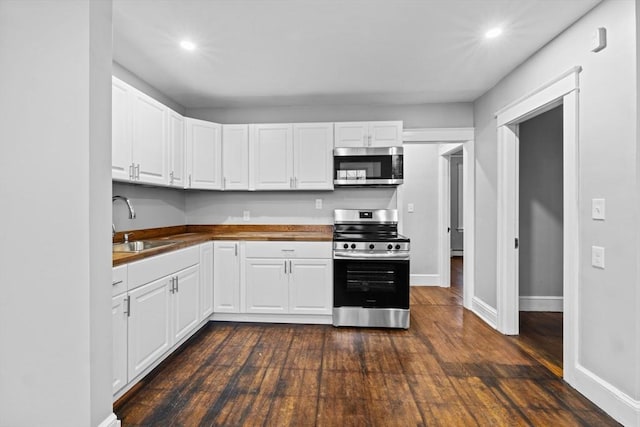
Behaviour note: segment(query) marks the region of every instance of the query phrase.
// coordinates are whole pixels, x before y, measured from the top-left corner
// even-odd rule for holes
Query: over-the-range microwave
[[[364,147],[360,148],[334,148],[334,186],[396,186],[403,183],[403,147]]]

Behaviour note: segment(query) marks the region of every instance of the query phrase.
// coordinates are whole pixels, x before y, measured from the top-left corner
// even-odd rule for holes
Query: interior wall
[[[195,109],[187,109],[186,116],[226,124],[263,123],[365,121],[403,120],[405,129],[414,128],[443,127],[471,127],[473,122],[473,105],[469,103],[447,103],[443,104],[390,105],[318,105],[275,107]]]
[[[590,12],[511,73],[474,103],[476,154],[476,245],[482,251],[477,251],[475,297],[496,308],[496,284],[497,140],[495,113],[505,106],[576,66],[581,66],[579,100],[579,240],[579,285],[577,306],[580,313],[577,326],[578,358],[581,364],[596,377],[630,396],[638,396],[635,381],[638,375],[640,355],[639,335],[628,325],[638,324],[637,271],[637,248],[628,231],[637,229],[637,214],[633,208],[638,197],[636,182],[637,169],[636,158],[637,147],[636,10],[636,2],[605,0]],[[593,34],[598,27],[606,27],[608,44],[604,50],[594,53],[589,50]],[[606,250],[606,269],[598,269],[591,266],[591,245],[603,246]],[[591,202],[592,198],[604,198],[606,202],[606,221],[591,220]]]
[[[333,224],[333,209],[396,209],[396,190],[385,188],[340,188],[333,191],[281,191],[233,192],[188,191],[186,195],[186,219],[188,224]],[[315,209],[315,199],[322,199],[322,209]],[[243,211],[249,211],[250,221],[243,221]]]
[[[410,271],[411,275],[437,275],[439,267],[438,262],[438,217],[439,213],[438,198],[438,172],[439,144],[417,143],[404,143],[404,183],[402,187],[402,196],[403,206],[397,207],[404,210],[403,221],[403,234],[411,239],[411,255]],[[408,204],[414,204],[414,210],[411,214],[408,210]]]
[[[0,167],[10,184],[0,186],[0,197],[3,201],[3,226],[0,230],[0,268],[3,284],[0,302],[0,420],[1,426],[59,426],[80,427],[101,425],[112,413],[111,386],[111,341],[111,312],[110,297],[111,257],[108,236],[110,161],[110,127],[111,1],[0,1],[0,64],[11,64],[0,68],[0,135],[3,145]]]
[[[464,234],[463,227],[460,227],[459,220],[459,214],[461,215],[464,207],[461,201],[462,197],[462,191],[458,191],[459,183],[462,183],[460,172],[463,166],[463,158],[462,153],[450,156],[450,223],[451,227],[450,234],[450,245],[451,251],[463,251],[464,243]]]
[[[112,195],[119,195],[129,198],[136,213],[136,219],[129,219],[128,209],[123,201],[114,201],[112,209],[112,222],[117,231],[121,231],[181,225],[186,224],[186,191],[182,189],[146,186],[113,181],[112,186]]]
[[[112,74],[116,77],[172,109],[178,113],[184,115],[185,111],[185,107],[175,101],[153,86],[152,86],[132,72],[117,62],[113,61],[112,64]]]
[[[519,296],[563,296],[563,122],[562,105],[519,124],[519,287]]]

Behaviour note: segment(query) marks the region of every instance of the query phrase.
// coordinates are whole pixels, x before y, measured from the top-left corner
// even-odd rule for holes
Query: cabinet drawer
[[[332,258],[332,242],[310,242],[288,241],[278,242],[246,241],[246,258],[284,258],[288,259],[297,258]]]
[[[128,281],[129,291],[135,288],[159,278],[172,274],[178,271],[199,263],[199,245],[195,245],[190,247],[145,259],[128,264]]]
[[[124,292],[128,290],[127,281],[127,265],[120,265],[112,269],[112,296],[115,296]]]

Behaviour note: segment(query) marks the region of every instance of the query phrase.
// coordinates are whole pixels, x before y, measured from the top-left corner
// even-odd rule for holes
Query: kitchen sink
[[[174,241],[133,241],[115,244],[113,244],[113,252],[139,252],[150,249],[166,246],[172,245],[178,242]]]

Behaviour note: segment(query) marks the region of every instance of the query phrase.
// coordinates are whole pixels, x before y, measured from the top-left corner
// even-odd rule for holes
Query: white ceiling
[[[474,101],[514,68],[597,4],[600,0],[184,0],[115,0],[113,10],[114,40],[114,60],[186,108],[324,104],[406,104]],[[503,36],[488,41],[483,35],[486,30],[497,25],[505,27]],[[190,38],[199,47],[194,53],[180,49],[179,42],[184,38]]]

